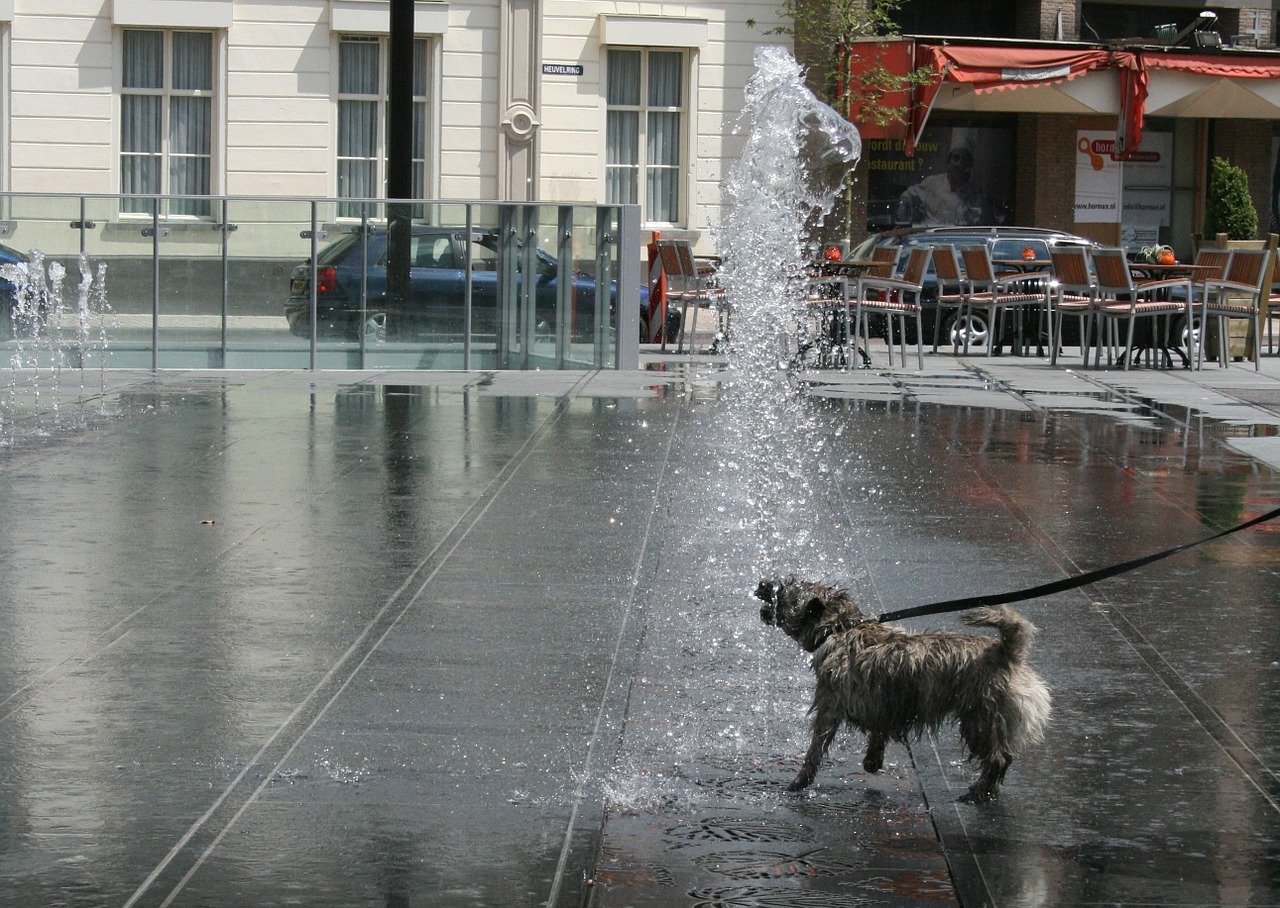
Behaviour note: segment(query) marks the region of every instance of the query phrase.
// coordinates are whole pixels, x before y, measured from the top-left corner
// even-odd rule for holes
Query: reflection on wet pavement
[[[858,736],[844,732],[810,792],[785,793],[807,741],[808,664],[791,642],[763,627],[749,596],[759,564],[743,541],[734,483],[742,435],[720,422],[730,376],[715,367],[676,365],[624,374],[107,373],[109,388],[57,413],[30,405],[4,412],[0,528],[0,904],[620,905],[1069,904],[1259,904],[1280,901],[1280,633],[1275,617],[1280,528],[1266,524],[1123,577],[1021,606],[1040,629],[1032,659],[1055,693],[1049,738],[1013,766],[1000,801],[980,808],[954,802],[972,777],[951,731],[890,751],[885,772],[865,775]],[[1095,374],[985,362],[962,370],[814,375],[796,399],[812,470],[802,509],[778,509],[772,531],[789,569],[819,572],[877,611],[1046,582],[1205,536],[1277,506],[1275,379],[1233,369],[1194,382],[1174,373]],[[958,628],[953,615],[908,624]]]

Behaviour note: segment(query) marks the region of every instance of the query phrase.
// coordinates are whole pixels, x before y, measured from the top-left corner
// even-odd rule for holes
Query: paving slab
[[[891,369],[878,348],[871,369],[767,377],[795,421],[793,450],[751,452],[751,439],[778,439],[735,409],[740,378],[721,358],[646,354],[645,368],[628,373],[102,372],[79,377],[16,374],[0,410],[0,905],[688,905],[692,906],[1280,904],[1279,643],[1275,620],[1280,534],[1266,524],[1138,572],[1022,606],[1040,628],[1032,659],[1054,692],[1050,735],[1015,764],[1001,799],[984,807],[957,803],[972,774],[951,731],[891,748],[882,774],[863,773],[858,735],[842,734],[810,791],[786,793],[805,745],[811,671],[793,643],[761,623],[749,593],[761,569],[802,571],[844,585],[873,612],[1045,582],[1205,536],[1280,504],[1280,360],[1200,370],[1081,370],[1030,357],[927,357],[925,371]],[[776,505],[760,527],[758,488]],[[906,624],[959,627],[951,615]]]

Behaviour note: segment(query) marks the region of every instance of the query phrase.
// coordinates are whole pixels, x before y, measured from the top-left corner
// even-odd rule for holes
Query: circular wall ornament
[[[526,144],[531,141],[535,129],[539,124],[536,114],[530,105],[522,102],[516,102],[509,106],[502,122],[503,127],[510,141],[521,144]]]

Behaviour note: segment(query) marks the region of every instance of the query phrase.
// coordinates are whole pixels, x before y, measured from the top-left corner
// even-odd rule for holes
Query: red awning
[[[999,92],[1063,82],[1093,72],[1114,70],[1119,81],[1120,107],[1117,125],[1119,156],[1127,157],[1137,151],[1141,141],[1151,70],[1168,70],[1192,73],[1210,79],[1280,79],[1280,55],[1246,55],[1190,53],[1184,50],[1110,49],[1072,45],[1059,46],[994,44],[959,45],[914,42],[914,68],[927,70],[932,76],[913,93],[906,137],[906,153],[911,155],[932,111],[943,84],[967,85],[976,93]],[[876,43],[850,45],[851,59],[869,54]],[[901,55],[904,76],[912,55]]]
[[[928,69],[935,76],[917,92],[912,111],[912,129],[906,146],[909,154],[928,120],[937,94],[944,82],[971,85],[976,93],[1011,90],[1066,81],[1092,71],[1109,69],[1116,66],[1116,54],[1103,49],[936,45],[923,43],[916,46],[916,67]]]

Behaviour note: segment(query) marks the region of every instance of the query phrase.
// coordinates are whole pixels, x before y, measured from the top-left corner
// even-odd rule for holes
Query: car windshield
[[[1048,244],[1042,239],[1013,238],[999,239],[993,244],[992,255],[993,260],[1011,260],[1023,258],[1026,249],[1031,249],[1033,254],[1032,258],[1043,260],[1048,259]]]

